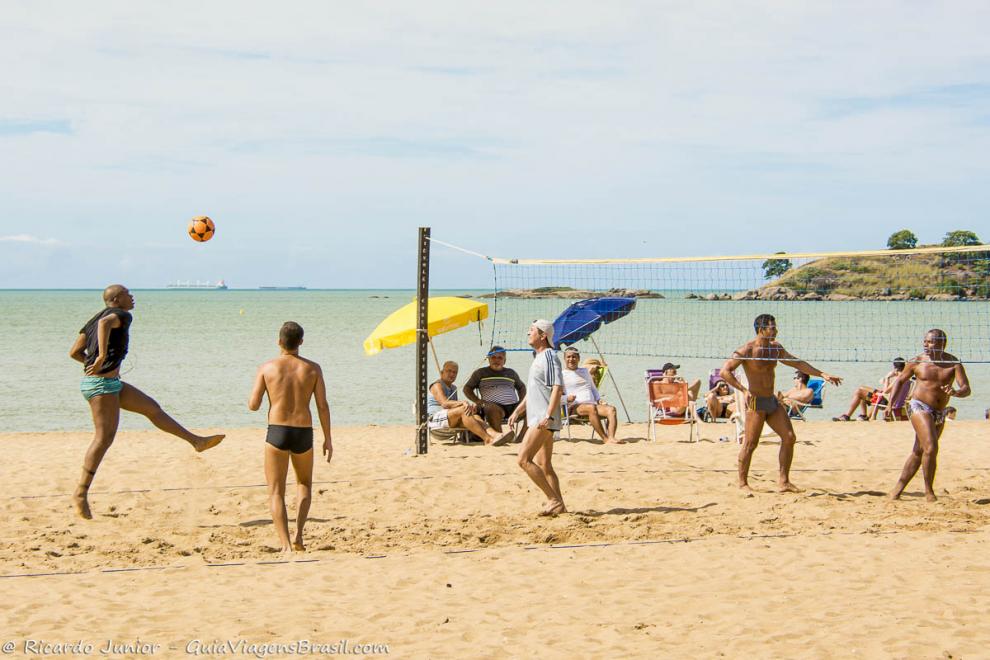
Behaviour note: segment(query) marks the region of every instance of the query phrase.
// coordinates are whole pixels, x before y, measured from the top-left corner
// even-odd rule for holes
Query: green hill
[[[761,287],[756,297],[763,298],[768,294],[803,297],[827,297],[831,299],[959,299],[990,299],[990,253],[943,254],[845,258],[832,257],[815,260],[789,271],[778,279]]]

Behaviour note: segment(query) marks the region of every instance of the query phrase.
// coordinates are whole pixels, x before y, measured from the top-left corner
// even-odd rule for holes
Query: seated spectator
[[[777,398],[786,409],[789,415],[800,414],[803,407],[811,403],[814,397],[814,390],[808,386],[810,376],[802,372],[795,372],[793,379],[795,383],[793,387],[785,393],[781,392],[777,392]]]
[[[729,418],[735,411],[735,397],[732,392],[730,386],[723,380],[718,380],[713,388],[707,393],[705,410],[707,414],[707,421],[714,421],[721,418]]]
[[[676,372],[681,366],[668,362],[662,366],[661,370],[663,374],[662,381],[667,383],[682,382],[686,382],[684,378],[680,377]],[[701,383],[699,378],[690,384],[688,388],[688,395],[689,401],[693,402],[697,400],[700,391]],[[681,416],[685,415],[687,408],[681,407],[671,407],[666,410],[671,414],[677,416]]]
[[[506,362],[506,350],[500,346],[493,346],[487,356],[489,365],[475,370],[461,390],[469,401],[476,405],[481,415],[496,431],[501,432],[502,422],[509,417],[526,394],[526,386],[515,370],[505,366]],[[520,440],[525,434],[526,429],[524,420],[522,431],[517,435]]]
[[[443,366],[440,379],[431,384],[427,398],[428,426],[431,430],[461,427],[465,428],[478,437],[486,444],[497,446],[504,444],[510,439],[510,432],[498,433],[481,418],[474,403],[457,401],[457,389],[454,384],[459,368],[456,362],[448,361]]]
[[[898,357],[893,360],[893,369],[881,379],[879,389],[863,386],[859,387],[854,393],[848,411],[838,417],[834,417],[832,421],[851,421],[853,413],[860,407],[861,412],[857,418],[863,422],[869,419],[867,406],[871,403],[878,402],[882,405],[887,405],[892,398],[892,389],[898,377],[905,367],[905,361],[903,357]]]
[[[588,418],[591,425],[606,444],[624,444],[625,442],[616,438],[617,428],[617,412],[615,407],[601,402],[601,398],[591,374],[587,368],[578,367],[580,356],[578,349],[569,346],[564,353],[563,377],[564,393],[564,403],[569,413]],[[603,416],[607,421],[607,432],[602,423]]]

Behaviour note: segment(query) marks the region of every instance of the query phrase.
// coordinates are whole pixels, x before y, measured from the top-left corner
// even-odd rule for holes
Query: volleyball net
[[[490,341],[511,350],[526,350],[526,331],[535,318],[554,320],[577,301],[603,297],[635,298],[634,309],[597,329],[592,336],[602,352],[613,355],[724,359],[754,334],[753,319],[762,313],[775,316],[781,342],[792,354],[814,362],[889,362],[895,356],[911,357],[921,352],[921,339],[929,329],[940,328],[948,334],[947,350],[966,363],[990,363],[990,245],[833,253],[813,253],[642,259],[516,259],[491,256],[433,239],[434,255],[443,250],[458,251],[461,265],[488,269],[492,291],[475,295],[489,303]]]

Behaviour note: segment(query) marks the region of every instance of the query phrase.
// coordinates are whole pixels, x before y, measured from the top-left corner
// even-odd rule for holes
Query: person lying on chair
[[[802,408],[810,403],[814,397],[814,392],[812,388],[807,385],[811,376],[799,371],[793,376],[794,386],[785,393],[777,392],[777,399],[785,406],[789,415],[794,415],[800,413]]]
[[[457,389],[454,384],[459,368],[457,362],[449,361],[442,366],[440,379],[431,384],[427,398],[428,427],[432,430],[461,427],[465,428],[478,437],[487,445],[500,446],[509,440],[511,431],[498,433],[479,416],[477,406],[471,402],[457,401]]]
[[[589,370],[583,367],[578,367],[580,356],[578,349],[569,346],[564,353],[563,377],[564,389],[564,403],[569,413],[588,418],[590,424],[606,444],[625,444],[616,438],[617,426],[617,412],[615,407],[601,402],[601,398]],[[602,418],[607,419],[607,431],[602,422]]]

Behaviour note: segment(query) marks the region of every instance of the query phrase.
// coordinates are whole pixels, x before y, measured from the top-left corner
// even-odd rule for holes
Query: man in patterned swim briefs
[[[909,404],[909,415],[915,434],[914,444],[897,483],[889,495],[890,499],[897,500],[920,467],[923,472],[925,496],[928,502],[936,501],[933,485],[937,463],[938,443],[943,430],[947,412],[947,405],[951,397],[966,398],[972,393],[964,367],[955,356],[945,352],[947,337],[943,330],[933,329],[925,334],[923,341],[923,353],[909,361],[899,376],[895,387],[905,386],[913,375],[916,381],[913,397]]]

